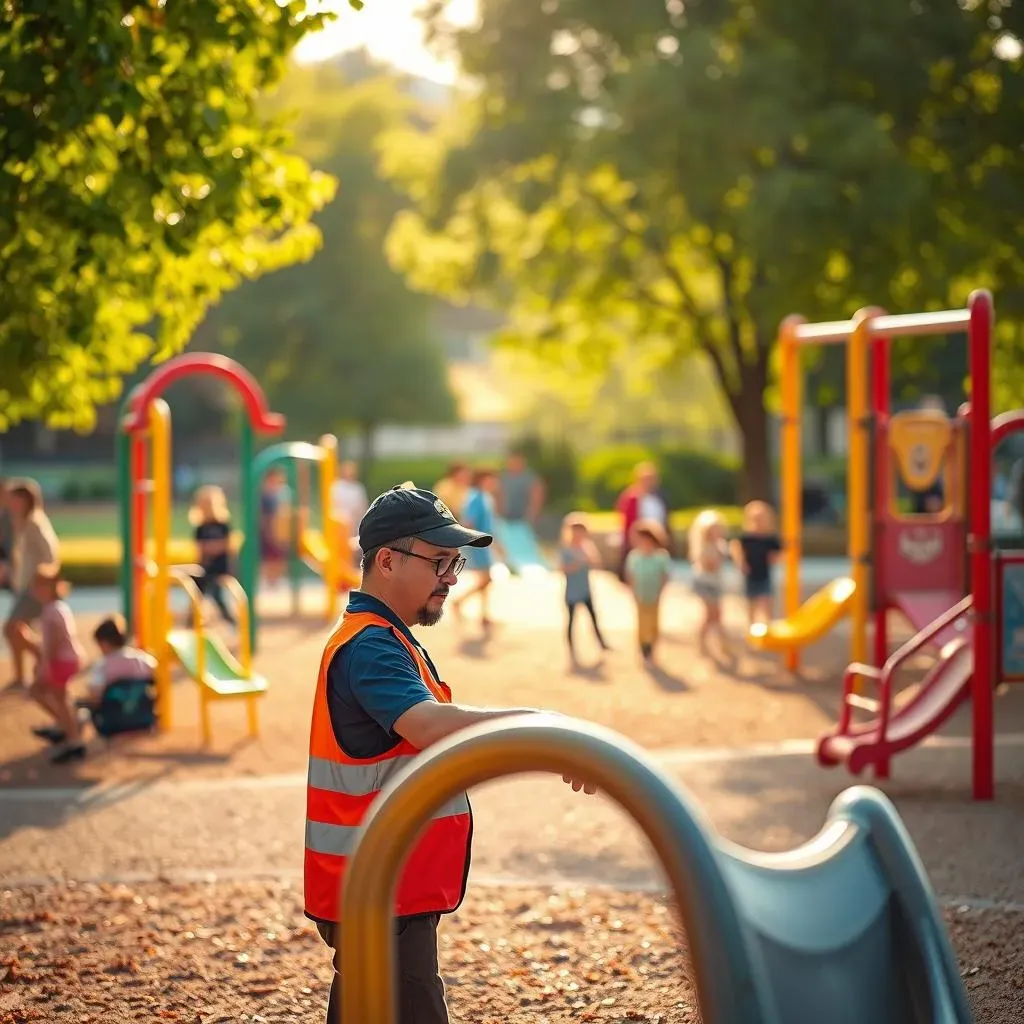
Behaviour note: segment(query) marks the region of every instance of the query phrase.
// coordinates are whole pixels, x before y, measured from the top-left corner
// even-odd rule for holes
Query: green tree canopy
[[[453,48],[481,91],[434,140],[406,140],[390,154],[389,169],[418,199],[416,211],[400,218],[390,239],[391,256],[417,286],[454,297],[485,294],[512,307],[507,342],[540,351],[583,372],[604,372],[612,354],[639,344],[658,346],[672,363],[699,349],[709,358],[742,436],[748,496],[771,494],[764,401],[777,322],[796,309],[813,319],[836,319],[869,302],[901,309],[961,299],[966,275],[984,269],[987,284],[1013,264],[1010,252],[993,259],[993,218],[973,215],[985,185],[1020,180],[1020,153],[1007,143],[1019,121],[1019,62],[995,55],[1004,28],[984,6],[923,0],[913,3],[828,5],[794,0],[634,0],[482,0],[480,25],[465,31],[445,27],[443,0],[435,0],[427,14],[434,36]],[[983,103],[994,104],[996,125],[979,118],[956,140],[953,127]],[[1016,226],[1021,201],[998,190]]]
[[[256,116],[256,96],[280,76],[287,53],[304,34],[322,25],[323,15],[306,12],[304,0],[193,0],[187,3],[73,0],[6,0],[0,36],[0,382],[0,428],[25,417],[43,417],[50,426],[90,428],[96,405],[117,397],[123,376],[151,356],[163,358],[183,348],[210,303],[245,279],[313,255],[319,235],[308,219],[332,195],[333,183],[286,149],[281,128]]]
[[[378,149],[383,139],[418,114],[418,105],[403,90],[403,80],[386,75],[359,58],[348,57],[342,62],[293,68],[273,100],[275,110],[293,112],[296,150],[307,160],[339,179],[338,194],[316,218],[324,243],[308,265],[280,270],[225,297],[203,326],[196,343],[226,349],[259,376],[273,405],[287,415],[292,434],[306,437],[327,430],[361,433],[366,440],[379,424],[444,423],[455,419],[455,403],[449,388],[444,354],[429,326],[434,301],[409,289],[400,273],[390,267],[383,252],[386,235],[405,199],[378,170]]]

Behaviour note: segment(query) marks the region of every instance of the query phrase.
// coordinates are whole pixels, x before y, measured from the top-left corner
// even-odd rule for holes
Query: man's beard
[[[418,625],[425,626],[432,626],[438,623],[444,615],[444,604],[432,610],[429,605],[425,604],[418,610],[416,620]],[[435,597],[446,596],[449,588],[445,588],[436,592],[430,596]]]

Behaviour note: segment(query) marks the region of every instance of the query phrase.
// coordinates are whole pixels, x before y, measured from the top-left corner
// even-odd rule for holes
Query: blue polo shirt
[[[369,758],[381,756],[402,740],[393,730],[394,722],[416,704],[436,698],[422,680],[412,656],[395,634],[399,630],[423,655],[436,679],[440,678],[430,658],[408,628],[386,604],[360,591],[352,591],[348,605],[348,612],[371,612],[387,620],[392,627],[369,626],[335,653],[327,671],[327,698],[332,726],[337,743],[350,757]]]

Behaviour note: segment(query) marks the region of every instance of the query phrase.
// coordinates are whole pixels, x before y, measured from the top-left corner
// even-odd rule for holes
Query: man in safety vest
[[[465,546],[488,546],[490,536],[461,526],[438,496],[427,490],[395,488],[377,497],[359,523],[363,579],[325,647],[320,666],[312,718],[307,793],[305,852],[305,910],[328,945],[337,949],[340,887],[361,821],[381,788],[419,751],[461,729],[485,720],[535,709],[481,709],[452,704],[451,692],[408,627],[438,623],[448,594],[465,562],[458,550]],[[462,794],[438,810],[407,860],[396,894],[400,1024],[445,1024],[449,1020],[437,958],[437,930],[440,914],[456,910],[464,896],[471,853],[472,819],[468,796]],[[334,973],[327,1020],[336,1024],[340,998],[340,978]],[[575,791],[595,789],[567,776]]]

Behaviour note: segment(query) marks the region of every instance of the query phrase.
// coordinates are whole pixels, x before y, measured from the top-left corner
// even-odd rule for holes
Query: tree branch
[[[712,317],[699,309],[695,298],[679,270],[670,259],[667,241],[658,229],[650,225],[645,232],[637,232],[624,223],[621,216],[600,197],[588,192],[587,196],[592,200],[604,216],[619,229],[623,235],[638,239],[643,242],[647,251],[656,257],[662,270],[675,286],[680,296],[680,309],[694,320],[699,346],[707,352],[714,366],[720,382],[731,404],[733,395],[739,389],[739,369],[742,363],[738,349],[732,346],[730,352],[735,362],[732,373],[716,343]],[[645,297],[663,308],[672,308],[645,289]]]

